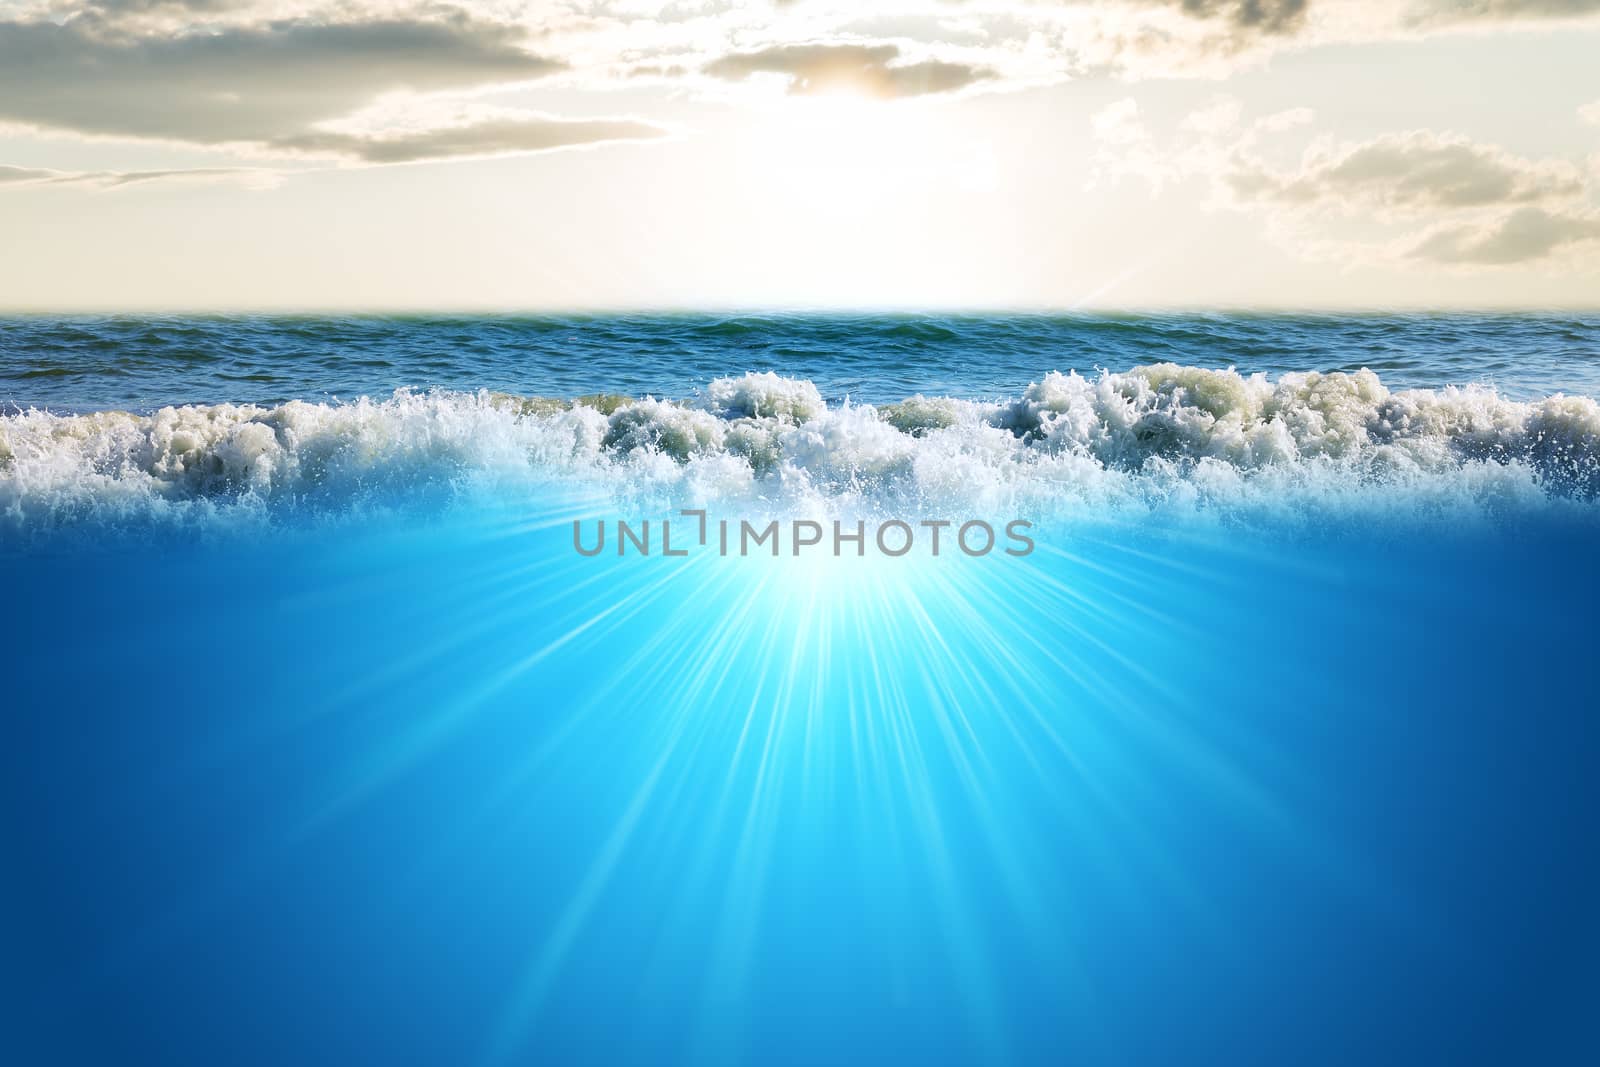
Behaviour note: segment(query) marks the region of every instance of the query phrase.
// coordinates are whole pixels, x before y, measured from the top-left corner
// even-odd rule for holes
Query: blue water
[[[753,325],[681,319],[565,321],[562,347],[542,324],[358,320],[353,324],[34,320],[0,330],[11,399],[63,413],[0,422],[0,581],[6,591],[1,789],[0,1060],[21,1063],[995,1063],[1176,1064],[1590,1063],[1600,935],[1600,733],[1592,666],[1600,588],[1592,318],[1067,320],[771,319]],[[1027,557],[961,555],[578,556],[570,521],[661,518],[694,502],[725,514],[1032,519],[1039,549]],[[608,392],[706,398],[706,407],[508,411],[477,388],[528,397]],[[1160,362],[1268,372],[1278,392],[1175,371],[1041,384],[1047,371]],[[948,425],[859,408],[920,394],[995,401],[959,410]],[[1284,373],[1367,367],[1390,389],[1343,379],[1281,385]],[[263,405],[102,420],[92,410],[148,411],[176,401]],[[782,381],[711,382],[763,369],[815,382],[825,410]],[[353,407],[326,402],[402,386],[454,390]],[[72,360],[83,334],[100,336],[101,355]],[[523,337],[475,354],[463,337]],[[189,330],[192,359],[155,340]],[[27,378],[25,359],[67,371]],[[759,430],[777,456],[740,443]]]
[[[398,387],[494,390],[559,398],[602,392],[675,397],[720,375],[770,369],[813,380],[829,401],[889,402],[917,393],[986,397],[1016,392],[1046,371],[1113,369],[1164,361],[1269,372],[1372,369],[1399,388],[1489,383],[1518,398],[1564,392],[1600,395],[1600,313],[1327,315],[1239,314],[1119,315],[655,315],[472,317],[358,316],[327,317],[0,317],[0,404],[80,411],[116,408],[144,411],[172,403],[278,402],[387,394]]]

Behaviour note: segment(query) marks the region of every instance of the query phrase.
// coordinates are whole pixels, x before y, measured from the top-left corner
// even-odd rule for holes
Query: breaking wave
[[[1531,402],[1508,400],[1487,387],[1391,391],[1371,371],[1244,376],[1234,371],[1161,364],[1090,376],[1050,373],[1014,398],[991,402],[919,395],[889,405],[826,404],[812,382],[765,373],[718,379],[685,401],[596,395],[567,401],[486,392],[409,392],[351,402],[167,407],[147,416],[122,412],[64,415],[32,410],[0,418],[0,526],[21,530],[131,520],[190,522],[229,516],[260,519],[301,512],[331,513],[460,498],[461,493],[521,493],[549,501],[574,495],[637,507],[713,505],[771,512],[932,514],[997,509],[1016,515],[1102,514],[1109,509],[1209,511],[1220,515],[1391,511],[1486,514],[1531,507],[1595,509],[1600,490],[1600,406],[1592,398],[1558,395]]]

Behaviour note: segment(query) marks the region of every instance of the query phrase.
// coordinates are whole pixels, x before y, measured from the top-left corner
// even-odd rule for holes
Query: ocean
[[[1600,720],[1594,675],[1600,560],[1600,314],[814,315],[8,317],[0,320],[0,584],[5,590],[0,989],[14,1062],[298,1063],[1578,1063],[1600,1054],[1592,1019],[1600,938]]]

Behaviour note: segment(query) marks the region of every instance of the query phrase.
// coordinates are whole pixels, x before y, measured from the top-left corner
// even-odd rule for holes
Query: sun
[[[929,99],[888,99],[836,87],[828,92],[772,94],[755,105],[730,147],[731,184],[741,198],[741,235],[748,250],[741,276],[745,302],[811,306],[848,305],[900,306],[957,284],[948,267],[952,256],[961,257],[961,242],[942,224],[956,205],[978,205],[993,195],[992,153],[954,102]]]
[[[885,101],[850,88],[839,87],[812,94],[786,96],[768,102],[749,148],[754,160],[777,181],[790,201],[829,207],[845,215],[883,207],[883,199],[902,186],[926,149],[929,117],[926,110],[896,101]]]
[[[788,95],[768,102],[763,115],[770,129],[779,132],[797,148],[833,155],[870,150],[907,118],[906,109],[851,88],[835,87],[827,90],[801,95]]]

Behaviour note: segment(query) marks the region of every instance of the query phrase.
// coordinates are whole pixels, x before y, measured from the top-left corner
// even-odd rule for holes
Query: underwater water
[[[1038,1062],[1109,1063],[1589,1062],[1599,1050],[1592,1020],[1600,936],[1600,737],[1593,669],[1600,574],[1600,320],[1567,317],[769,317],[738,320],[678,317],[584,320],[13,320],[0,326],[10,413],[0,420],[0,578],[6,591],[0,805],[6,853],[0,925],[4,1060],[27,1063]],[[968,522],[997,531],[992,551],[964,549]],[[742,523],[778,536],[741,553]]]

